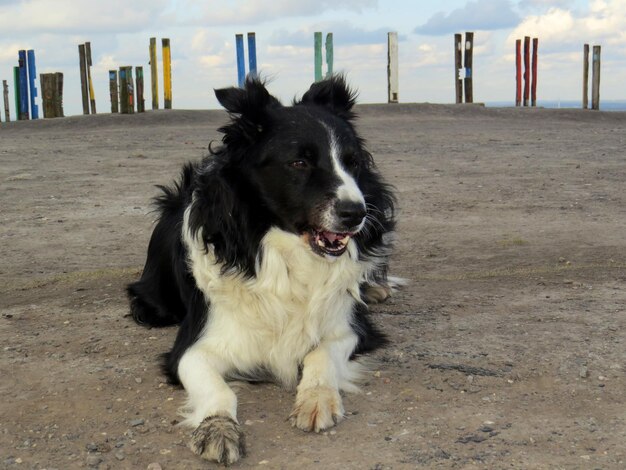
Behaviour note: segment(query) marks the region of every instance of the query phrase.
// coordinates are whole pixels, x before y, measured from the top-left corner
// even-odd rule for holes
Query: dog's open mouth
[[[336,233],[327,231],[311,229],[308,234],[309,242],[313,250],[319,254],[323,255],[338,256],[342,255],[346,250],[353,233]]]

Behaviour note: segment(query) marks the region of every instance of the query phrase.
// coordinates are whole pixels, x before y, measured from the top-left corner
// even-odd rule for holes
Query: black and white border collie
[[[230,114],[231,121],[219,130],[223,133],[222,144],[199,163],[185,165],[179,180],[171,187],[161,187],[162,193],[157,199],[159,218],[148,247],[147,260],[140,280],[128,286],[131,312],[137,322],[155,327],[181,323],[173,348],[165,355],[164,370],[172,382],[182,384],[188,395],[183,423],[194,428],[189,448],[205,459],[231,464],[244,455],[244,437],[237,419],[237,397],[225,381],[231,378],[271,378],[298,391],[289,421],[299,429],[318,432],[334,425],[344,416],[340,391],[357,391],[360,355],[386,344],[385,337],[369,318],[365,301],[383,300],[390,293],[392,284],[387,277],[387,265],[392,243],[394,198],[389,187],[383,182],[353,125],[355,96],[340,75],[314,84],[293,106],[284,106],[268,93],[262,80],[248,79],[244,87],[215,90],[217,98]]]

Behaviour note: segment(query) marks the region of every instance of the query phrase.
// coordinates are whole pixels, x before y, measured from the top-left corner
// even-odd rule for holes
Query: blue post
[[[256,77],[257,75],[256,47],[256,41],[254,32],[250,32],[247,34],[248,44],[249,71],[250,76]]]
[[[18,118],[21,120],[29,120],[28,99],[28,88],[27,65],[26,50],[20,50],[18,54],[19,60],[19,78],[20,100],[20,104],[18,112],[20,117]]]
[[[36,80],[37,76],[35,62],[35,55],[34,50],[28,50],[27,53],[28,71],[30,94],[30,101],[31,119],[39,119],[38,110],[38,106],[35,99],[38,95],[36,84]]]
[[[236,43],[237,63],[237,67],[238,83],[239,87],[243,87],[245,79],[245,64],[244,53],[243,34],[236,34]]]

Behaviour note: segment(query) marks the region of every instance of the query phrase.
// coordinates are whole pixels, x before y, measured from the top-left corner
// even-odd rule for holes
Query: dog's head
[[[366,202],[360,182],[362,173],[368,171],[372,160],[352,125],[355,96],[340,75],[312,85],[302,98],[291,106],[283,106],[270,95],[261,81],[249,79],[243,88],[231,88],[216,90],[217,99],[231,113],[232,121],[220,130],[224,133],[222,151],[228,160],[225,165],[239,173],[238,178],[250,186],[248,193],[257,199],[254,205],[279,228],[304,236],[314,251],[323,256],[338,257],[345,252],[350,239],[363,229],[366,216]]]

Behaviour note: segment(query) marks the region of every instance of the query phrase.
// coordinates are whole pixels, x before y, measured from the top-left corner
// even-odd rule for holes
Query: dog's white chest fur
[[[353,340],[356,346],[356,336],[350,326],[353,303],[359,298],[359,281],[363,275],[354,241],[350,241],[349,250],[337,259],[328,260],[312,252],[306,241],[295,235],[273,227],[262,240],[262,257],[257,266],[257,277],[248,280],[239,275],[220,273],[221,266],[215,262],[211,252],[207,254],[201,244],[190,236],[185,222],[184,227],[184,239],[189,251],[189,263],[198,286],[210,303],[208,321],[195,347],[199,347],[222,359],[224,371],[254,372],[257,368],[266,368],[286,385],[295,386],[298,376],[298,367],[305,355],[325,339],[342,339]]]

